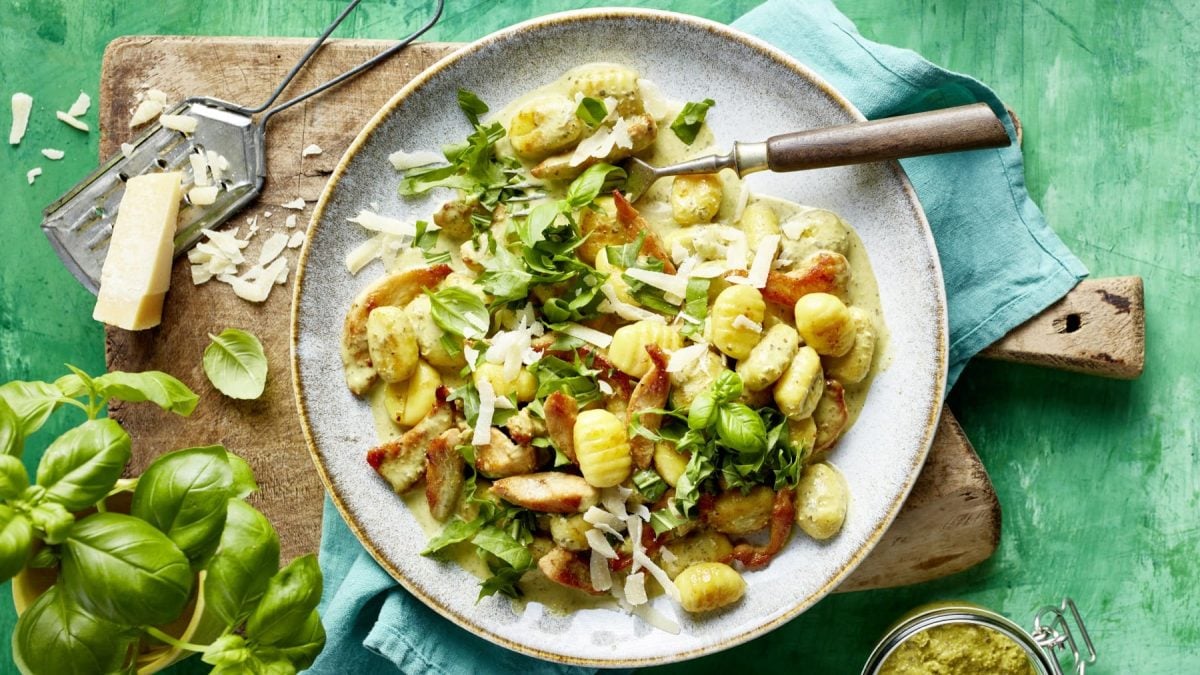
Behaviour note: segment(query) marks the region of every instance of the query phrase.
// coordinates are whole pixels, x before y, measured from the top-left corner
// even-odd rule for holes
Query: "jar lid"
[[[1035,614],[1033,631],[1028,631],[1004,616],[973,603],[958,601],[932,603],[916,608],[899,619],[888,631],[874,649],[862,671],[863,675],[876,675],[888,658],[903,644],[915,636],[936,626],[953,625],[977,625],[993,630],[1010,639],[1025,652],[1038,675],[1064,675],[1059,660],[1060,654],[1071,653],[1071,664],[1069,672],[1084,675],[1086,666],[1096,662],[1096,651],[1075,603],[1069,598],[1064,598],[1059,606],[1050,605],[1042,608]],[[1086,653],[1080,648],[1076,638],[1077,633],[1086,649]]]

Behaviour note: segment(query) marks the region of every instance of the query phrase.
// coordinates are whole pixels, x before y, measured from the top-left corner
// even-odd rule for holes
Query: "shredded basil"
[[[605,104],[602,100],[591,97],[585,97],[581,100],[576,112],[577,117],[583,121],[590,127],[596,127],[600,125],[608,115],[608,112]]]
[[[677,137],[687,145],[691,145],[695,140],[705,120],[708,110],[715,105],[715,101],[706,98],[701,102],[687,102],[670,127]]]

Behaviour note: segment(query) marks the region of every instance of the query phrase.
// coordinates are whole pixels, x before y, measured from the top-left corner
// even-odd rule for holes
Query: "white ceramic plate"
[[[836,586],[867,555],[897,513],[921,467],[934,434],[943,392],[946,364],[945,299],[934,244],[920,205],[899,165],[892,163],[787,174],[756,174],[748,179],[754,191],[835,210],[858,230],[875,270],[891,342],[891,364],[876,377],[861,417],[832,456],[848,481],[853,501],[842,533],[825,544],[799,534],[765,570],[747,574],[748,589],[741,603],[717,614],[692,618],[659,597],[658,606],[681,620],[682,633],[672,636],[624,614],[599,609],[558,616],[535,603],[518,615],[506,599],[493,597],[476,604],[477,579],[455,566],[419,556],[427,536],[363,457],[376,440],[367,403],[352,396],[344,383],[338,347],[344,314],[360,289],[383,272],[376,264],[351,277],[343,263],[346,253],[366,237],[362,229],[345,222],[372,201],[387,215],[426,219],[435,207],[434,200],[402,201],[396,193],[399,178],[385,159],[391,151],[437,149],[470,131],[454,101],[461,86],[496,107],[586,61],[627,63],[676,100],[716,99],[707,119],[719,143],[763,140],[772,134],[863,119],[849,103],[805,67],[766,44],[718,24],[686,16],[640,10],[600,10],[558,14],[503,30],[443,59],[400,91],[368,124],[348,150],[319,201],[298,270],[293,311],[293,369],[300,417],[316,464],[339,509],[368,550],[407,590],[463,628],[511,649],[555,661],[602,666],[636,666],[682,660],[736,645],[773,629],[804,611]]]

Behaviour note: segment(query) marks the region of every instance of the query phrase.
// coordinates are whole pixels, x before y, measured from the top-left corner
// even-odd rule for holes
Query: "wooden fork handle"
[[[771,171],[784,172],[880,161],[958,151],[1008,146],[1011,142],[1003,125],[987,104],[978,103],[964,106],[773,136],[766,141],[767,165]]]

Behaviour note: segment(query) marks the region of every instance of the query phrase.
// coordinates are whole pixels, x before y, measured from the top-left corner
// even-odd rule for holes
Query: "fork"
[[[957,107],[778,135],[761,142],[735,142],[732,151],[724,155],[710,155],[663,167],[655,167],[637,158],[630,158],[625,165],[627,176],[625,187],[626,198],[632,202],[643,196],[653,183],[664,176],[714,173],[727,168],[742,176],[761,171],[787,172],[873,162],[959,151],[1009,146],[1011,141],[1001,121],[985,102]]]

